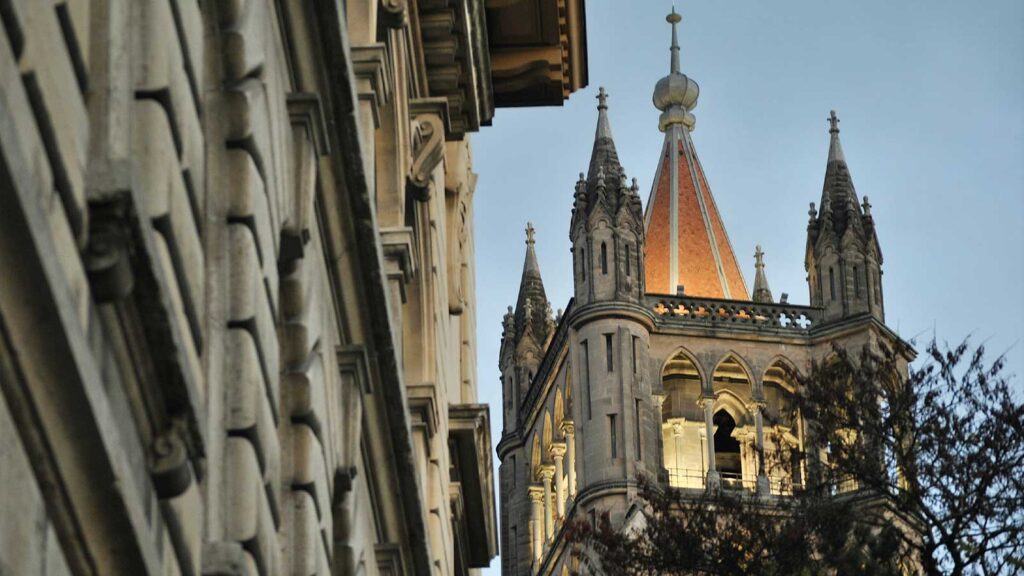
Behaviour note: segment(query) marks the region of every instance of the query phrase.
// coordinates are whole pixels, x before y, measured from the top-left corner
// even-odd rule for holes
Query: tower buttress
[[[882,256],[867,196],[859,203],[839,137],[838,118],[832,110],[829,119],[830,144],[820,207],[811,204],[805,262],[811,305],[823,307],[826,322],[868,313],[884,322],[884,303],[881,280]]]

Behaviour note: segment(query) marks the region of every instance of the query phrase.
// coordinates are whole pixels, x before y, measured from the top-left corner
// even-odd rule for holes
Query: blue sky
[[[887,323],[905,338],[959,340],[970,334],[992,353],[1006,352],[1020,389],[1024,368],[1024,32],[1024,1],[873,1],[844,2],[731,0],[727,2],[678,2],[682,70],[701,85],[693,139],[748,283],[752,285],[754,246],[763,245],[772,294],[789,293],[791,303],[808,302],[803,262],[808,203],[820,200],[828,144],[827,113],[837,110],[844,149],[858,194],[870,196],[882,251]],[[537,250],[546,289],[554,309],[564,307],[572,292],[568,229],[574,181],[588,165],[595,125],[597,87],[607,87],[612,129],[621,162],[647,198],[662,142],[651,97],[655,82],[668,72],[670,29],[664,18],[672,3],[664,1],[587,0],[590,84],[560,108],[498,110],[493,125],[474,137],[474,170],[480,174],[475,202],[480,400],[490,403],[495,443],[501,436],[501,401],[497,365],[502,313],[516,298],[525,249],[523,228],[531,220],[537,231]],[[497,559],[485,574],[500,574]]]

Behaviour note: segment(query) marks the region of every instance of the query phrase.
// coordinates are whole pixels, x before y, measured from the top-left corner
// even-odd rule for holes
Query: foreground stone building
[[[616,154],[604,90],[599,95],[597,128],[589,167],[576,184],[569,234],[573,256],[574,297],[556,319],[541,280],[532,227],[528,227],[527,248],[518,300],[505,317],[499,362],[503,389],[503,433],[499,445],[503,571],[505,575],[591,573],[594,567],[570,552],[563,530],[572,518],[594,521],[608,511],[614,525],[623,526],[637,518],[637,480],[640,475],[683,490],[726,489],[782,499],[804,484],[808,459],[769,466],[791,452],[813,459],[825,458],[820,446],[809,442],[805,424],[793,404],[798,376],[815,361],[826,361],[835,344],[852,349],[899,341],[885,324],[881,271],[882,258],[868,200],[859,201],[841,145],[836,114],[830,115],[830,143],[820,204],[811,204],[806,253],[810,305],[795,305],[772,297],[760,248],[755,251],[755,281],[749,292],[692,141],[699,86],[680,71],[676,26],[680,18],[673,11],[670,74],[658,82],[653,96],[665,142],[644,213],[636,179],[629,182]]]
[[[0,575],[471,574],[498,553],[488,408],[477,401],[472,215],[476,183],[468,136],[490,122],[497,106],[557,105],[588,82],[583,0],[0,0],[0,470]]]

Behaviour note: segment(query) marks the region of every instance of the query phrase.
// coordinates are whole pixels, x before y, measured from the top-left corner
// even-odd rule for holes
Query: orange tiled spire
[[[696,121],[691,111],[695,108],[699,92],[698,84],[679,71],[679,52],[676,27],[681,18],[674,10],[666,19],[672,24],[671,73],[658,82],[653,95],[654,105],[662,112],[658,126],[665,134],[665,141],[646,210],[645,278],[647,292],[675,294],[681,285],[686,295],[743,300],[749,299],[744,279],[690,136]]]

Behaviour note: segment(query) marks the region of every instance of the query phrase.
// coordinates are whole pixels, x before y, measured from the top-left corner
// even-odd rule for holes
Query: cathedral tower
[[[807,271],[811,305],[823,308],[825,321],[866,314],[884,322],[884,309],[881,278],[882,257],[867,196],[859,203],[839,137],[839,120],[833,110],[830,114],[830,142],[825,177],[819,210],[810,204],[805,266]]]
[[[805,488],[821,450],[798,409],[799,376],[840,346],[850,350],[901,342],[882,322],[881,260],[868,202],[858,203],[838,138],[838,121],[833,114],[830,147],[820,211],[812,210],[806,253],[811,305],[791,303],[784,292],[776,303],[770,288],[761,246],[756,247],[752,293],[748,290],[691,139],[699,86],[680,71],[677,27],[681,17],[673,11],[666,19],[672,27],[670,72],[656,84],[653,97],[664,142],[646,213],[642,213],[636,181],[627,182],[612,135],[607,94],[599,90],[596,129],[588,171],[576,182],[569,234],[573,256],[574,295],[564,314],[553,320],[540,275],[530,225],[518,302],[505,316],[499,363],[505,400],[503,434],[499,444],[503,573],[507,576],[603,574],[600,564],[565,538],[575,519],[594,523],[607,512],[613,528],[628,530],[644,521],[638,494],[639,476],[697,499],[709,489],[755,494],[769,502]]]

